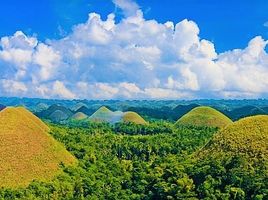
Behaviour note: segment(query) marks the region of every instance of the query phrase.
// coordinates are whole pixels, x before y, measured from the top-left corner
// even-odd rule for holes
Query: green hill
[[[140,116],[140,115],[135,112],[125,112],[123,116],[123,122],[129,122],[137,124],[141,124],[144,125],[148,123]]]
[[[55,105],[52,105],[47,109],[43,111],[36,113],[37,116],[41,118],[48,119],[54,122],[58,122],[64,120],[65,120],[72,116],[74,114],[69,109],[63,106],[54,104]]]
[[[244,155],[256,159],[264,159],[268,161],[268,150],[267,146],[268,142],[268,115],[259,115],[256,116],[244,118],[223,129],[218,133],[214,137],[203,149],[201,153],[206,156],[208,154],[213,154],[238,155]]]
[[[193,109],[189,112],[181,117],[176,123],[176,125],[196,126],[218,127],[221,128],[226,126],[227,125],[232,123],[232,121],[226,116],[220,112],[213,108],[204,106],[200,106]]]
[[[110,122],[113,115],[113,112],[106,107],[104,106],[101,107],[89,117],[89,120],[95,122]]]
[[[75,120],[83,120],[89,117],[85,114],[81,112],[78,112],[74,114],[70,119]]]
[[[76,111],[82,107],[88,108],[86,104],[82,102],[80,102],[71,107],[71,108],[74,112],[78,112]]]
[[[60,110],[57,110],[55,111],[46,118],[50,120],[53,122],[60,122],[68,119],[69,117],[69,115],[64,112]]]
[[[1,143],[0,148],[0,187],[22,187],[28,185],[33,180],[40,180],[45,181],[50,179],[60,171],[59,164],[62,163],[69,165],[76,163],[76,159],[59,143],[48,134],[49,129],[40,119],[24,108],[9,108],[9,107],[0,112],[0,139]]]

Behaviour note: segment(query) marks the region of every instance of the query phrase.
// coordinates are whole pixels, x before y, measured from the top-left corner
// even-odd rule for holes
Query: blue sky
[[[268,37],[268,27],[264,27],[264,23],[268,21],[268,0],[224,0],[167,0],[163,1],[151,0],[150,1],[140,0],[136,1],[144,11],[144,17],[147,19],[155,19],[160,22],[165,22],[169,20],[174,22],[178,22],[186,18],[195,21],[199,26],[201,30],[200,36],[214,42],[218,51],[220,52],[236,48],[242,48],[246,46],[248,41],[253,37],[257,35],[261,35],[267,39]],[[0,36],[10,35],[19,30],[29,34],[37,34],[40,39],[44,40],[48,38],[59,38],[64,32],[69,33],[74,25],[86,21],[89,12],[96,12],[104,16],[114,11],[115,7],[112,1],[102,0],[41,0],[37,1],[31,0],[5,0],[1,2],[0,13]],[[117,19],[120,19],[120,14]]]
[[[147,1],[143,0],[43,0],[36,1],[29,0],[5,0],[0,3],[0,96],[19,96],[53,98],[123,99],[182,99],[205,98],[268,98],[268,89],[268,60],[267,49],[268,29],[268,1],[264,0],[220,0],[167,0],[160,2],[156,0]]]

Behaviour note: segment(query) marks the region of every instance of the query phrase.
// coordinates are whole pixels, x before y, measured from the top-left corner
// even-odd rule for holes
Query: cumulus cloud
[[[161,23],[155,20],[146,20],[138,5],[134,2],[129,0],[114,0],[115,5],[124,12],[125,17],[119,22],[115,22],[115,14],[109,14],[105,20],[97,13],[90,13],[87,22],[73,26],[73,31],[60,40],[48,40],[44,43],[40,42],[33,36],[27,36],[18,30],[14,35],[1,38],[0,47],[0,80],[7,84],[0,86],[0,90],[4,90],[4,95],[25,95],[35,97],[107,99],[117,98],[138,99],[152,99],[225,98],[268,97],[268,63],[268,56],[265,50],[267,43],[262,37],[258,36],[249,41],[248,46],[244,49],[236,49],[217,54],[213,43],[199,36],[199,27],[195,22],[187,19],[177,23],[169,21],[165,23]]]

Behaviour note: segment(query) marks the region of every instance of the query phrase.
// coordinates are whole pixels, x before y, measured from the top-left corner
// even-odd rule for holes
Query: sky
[[[268,57],[267,53],[268,25],[268,1],[264,0],[253,1],[249,0],[166,0],[162,2],[155,0],[146,1],[142,0],[41,0],[37,1],[29,0],[3,0],[0,7],[0,96],[7,96],[76,99],[167,99],[226,98],[230,99],[253,98],[268,98]]]

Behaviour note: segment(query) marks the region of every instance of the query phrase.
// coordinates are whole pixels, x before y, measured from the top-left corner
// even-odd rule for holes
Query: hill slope
[[[104,106],[101,107],[89,117],[89,120],[95,122],[111,122],[111,120],[113,116],[113,112],[106,107]]]
[[[140,115],[135,112],[125,112],[123,116],[123,122],[129,122],[137,124],[141,124],[144,125],[148,123],[140,116]]]
[[[227,125],[232,123],[232,121],[226,116],[220,112],[210,107],[202,106],[200,106],[193,109],[189,112],[180,118],[176,123],[178,125],[187,125],[200,126],[217,127],[221,128]]]
[[[202,154],[206,155],[209,154],[217,153],[221,154],[222,153],[230,155],[235,155],[239,154],[248,156],[255,159],[255,158],[268,160],[268,150],[267,146],[268,142],[268,116],[262,115],[257,116],[244,118],[223,129],[216,135],[214,137],[204,148]]]
[[[75,163],[76,159],[59,143],[48,134],[49,128],[39,119],[30,112],[23,108],[5,108],[0,114],[0,139],[1,143],[0,148],[0,187],[16,187],[25,186],[34,179],[39,180],[50,180],[59,170],[59,164],[62,163],[69,165]]]
[[[54,104],[55,105],[51,105],[49,108],[38,113],[36,113],[37,116],[41,118],[48,119],[52,121],[59,122],[57,121],[65,120],[72,116],[73,114],[69,109],[63,106],[58,105]]]
[[[85,114],[81,112],[78,112],[74,114],[70,119],[75,120],[83,120],[87,118],[88,116]]]

